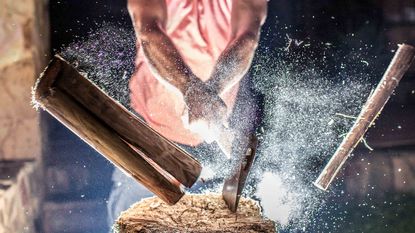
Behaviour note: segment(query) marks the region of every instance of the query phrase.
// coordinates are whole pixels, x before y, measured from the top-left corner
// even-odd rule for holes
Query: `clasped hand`
[[[222,125],[226,125],[226,120],[227,108],[224,102],[215,90],[200,80],[194,80],[196,81],[190,82],[184,94],[184,99],[187,106],[182,117],[184,125],[193,132],[201,136],[207,143],[211,143],[212,141],[216,140]]]

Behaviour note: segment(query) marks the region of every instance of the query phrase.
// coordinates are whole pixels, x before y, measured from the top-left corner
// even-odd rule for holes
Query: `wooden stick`
[[[153,153],[151,159],[157,160],[160,167],[173,166],[170,171],[175,170],[179,171],[168,173],[172,175],[176,175],[190,187],[199,175],[201,168],[200,164],[186,153],[163,137],[143,126],[144,122],[138,121],[136,117],[126,114],[127,110],[105,95],[100,94],[100,90],[92,84],[79,81],[85,79],[72,67],[61,58],[55,57],[39,79],[33,90],[33,98],[35,103],[50,113],[91,146],[116,165],[132,176],[167,203],[172,204],[176,203],[184,194],[178,182],[165,175],[166,171],[162,171],[151,163],[146,156],[150,157],[147,153]],[[120,133],[134,129],[134,124],[139,124],[142,128],[134,130],[135,137],[128,135],[123,138]],[[86,89],[77,89],[72,93],[69,83],[79,83],[86,85]],[[81,98],[74,99],[75,95],[88,96],[83,100],[89,100],[86,105],[77,101]],[[194,170],[183,171],[181,165],[187,161],[185,168]],[[178,160],[175,154],[184,161],[172,162]],[[113,122],[116,126],[117,130],[112,127]],[[65,83],[69,86],[62,87]],[[141,143],[147,140],[147,144]],[[137,146],[132,148],[133,144]]]
[[[373,93],[368,99],[366,103],[363,107],[356,121],[330,160],[314,183],[317,187],[323,190],[327,190],[327,189],[355,147],[361,140],[367,130],[379,114],[388,100],[401,79],[409,68],[413,60],[415,53],[415,48],[405,44],[401,44],[399,48],[380,82]]]

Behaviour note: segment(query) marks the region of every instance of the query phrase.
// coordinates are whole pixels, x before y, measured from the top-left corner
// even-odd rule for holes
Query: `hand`
[[[217,132],[221,125],[225,123],[226,118],[227,108],[223,101],[214,90],[201,81],[198,80],[191,83],[184,95],[184,99],[187,105],[187,110],[184,114],[184,122],[187,127],[194,132],[202,136],[208,143],[216,139],[218,132]]]

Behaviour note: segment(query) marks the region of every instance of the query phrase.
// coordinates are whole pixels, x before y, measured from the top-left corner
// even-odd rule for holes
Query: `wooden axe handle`
[[[367,130],[379,114],[388,100],[401,79],[409,68],[413,60],[415,53],[415,48],[405,44],[401,44],[399,48],[380,82],[363,107],[356,121],[330,160],[314,183],[319,189],[327,190],[330,184],[336,176],[346,160],[355,147],[361,140]]]

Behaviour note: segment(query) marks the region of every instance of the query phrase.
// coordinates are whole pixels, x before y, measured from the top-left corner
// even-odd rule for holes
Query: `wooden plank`
[[[53,62],[39,80],[34,90],[34,98],[38,104],[71,130],[92,147],[116,165],[121,168],[154,193],[167,203],[172,204],[176,203],[184,194],[180,187],[164,176],[139,155],[111,128],[105,124],[90,112],[61,90],[51,85],[56,77],[60,75],[62,63]]]
[[[199,177],[201,170],[201,165],[186,152],[181,149],[173,143],[159,134],[151,128],[143,121],[128,111],[127,109],[107,95],[92,83],[77,72],[76,70],[60,57],[55,57],[55,62],[60,63],[61,69],[60,74],[55,81],[54,85],[64,91],[78,101],[84,106],[88,106],[88,109],[113,129],[125,140],[147,156],[181,183],[190,188]]]
[[[326,190],[337,174],[350,154],[363,137],[365,133],[379,114],[388,100],[401,79],[410,66],[414,58],[415,52],[415,48],[411,46],[403,44],[404,45],[400,45],[393,59],[380,82],[371,96],[363,107],[356,121],[334,154],[317,179],[314,184],[321,189]]]

